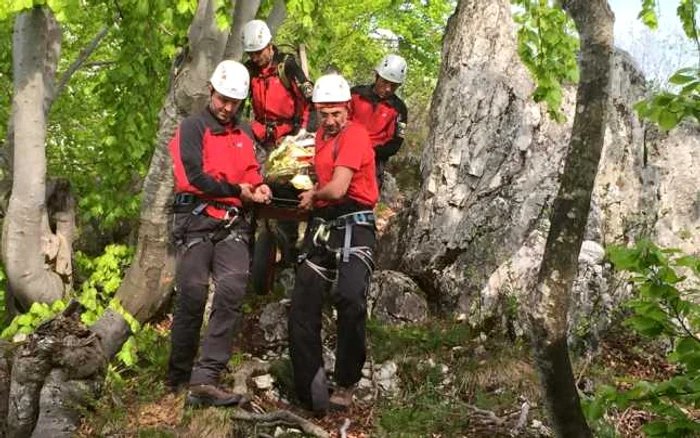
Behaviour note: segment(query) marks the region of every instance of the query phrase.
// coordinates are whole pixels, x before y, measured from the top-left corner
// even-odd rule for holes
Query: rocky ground
[[[235,390],[251,394],[251,402],[240,409],[191,409],[184,406],[185,396],[166,393],[163,384],[167,362],[169,318],[156,325],[150,343],[141,347],[142,360],[136,368],[117,374],[118,368],[112,368],[104,395],[86,415],[78,436],[131,437],[288,437],[319,436],[354,438],[373,437],[552,437],[540,398],[536,374],[531,362],[525,332],[507,329],[501,322],[485,320],[481,326],[470,325],[456,314],[442,320],[430,314],[427,301],[414,282],[400,272],[376,271],[368,299],[368,321],[369,355],[351,411],[316,418],[295,405],[287,347],[287,314],[294,272],[289,269],[278,272],[274,293],[263,297],[251,295],[245,307],[246,315],[236,349],[222,382]],[[663,346],[650,346],[621,328],[597,336],[595,345],[581,344],[590,350],[575,352],[574,363],[578,386],[585,399],[592,396],[602,383],[624,389],[634,380],[662,380],[678,371],[664,360]],[[607,412],[604,425],[593,425],[597,436],[642,437],[641,427],[652,418],[647,412],[631,409]],[[325,365],[330,376],[334,363],[334,315],[330,306],[325,313],[323,337]],[[380,228],[393,212],[387,208],[380,211]]]
[[[289,302],[282,291],[292,275],[287,272],[278,277],[278,292],[273,296],[252,298],[237,349],[224,380],[225,385],[252,394],[252,401],[241,409],[193,409],[184,407],[184,395],[168,394],[163,387],[167,357],[169,319],[156,326],[160,336],[150,351],[151,363],[118,377],[112,372],[105,395],[85,418],[78,436],[139,437],[299,437],[307,436],[352,437],[552,437],[539,397],[536,376],[526,343],[520,339],[509,339],[506,334],[487,334],[457,321],[429,320],[426,306],[417,292],[399,287],[387,297],[370,296],[372,318],[369,323],[370,354],[357,393],[355,406],[348,412],[330,414],[323,418],[315,418],[311,413],[296,407],[291,389],[291,373],[286,346],[286,313]],[[575,361],[577,379],[584,394],[591,394],[601,382],[624,387],[630,378],[661,379],[675,372],[658,349],[639,348],[640,340],[620,332],[602,341],[597,352]],[[651,418],[646,413],[629,409],[622,412],[611,412],[606,423],[624,438],[641,437],[640,427]],[[332,330],[324,330],[325,361],[328,371],[332,371],[334,360]],[[332,327],[333,313],[328,309],[323,327]],[[281,410],[297,417],[275,418]],[[395,274],[379,273],[377,284],[386,276]]]

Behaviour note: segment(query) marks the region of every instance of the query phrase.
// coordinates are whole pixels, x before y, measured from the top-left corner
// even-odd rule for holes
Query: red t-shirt
[[[347,126],[337,135],[324,140],[323,135],[324,131],[322,127],[317,130],[315,142],[315,154],[314,163],[320,189],[330,182],[336,166],[343,166],[354,171],[350,184],[346,193],[346,197],[369,207],[375,207],[379,196],[376,178],[374,151],[366,128],[359,123],[349,122]],[[315,200],[314,208],[321,208],[346,202],[345,198],[335,201]]]

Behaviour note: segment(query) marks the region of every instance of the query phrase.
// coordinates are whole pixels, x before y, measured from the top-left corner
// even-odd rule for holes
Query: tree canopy
[[[48,173],[52,177],[64,177],[70,180],[79,200],[80,220],[99,229],[119,228],[121,222],[138,217],[141,184],[148,168],[156,134],[158,115],[169,82],[171,66],[176,56],[187,56],[186,35],[198,2],[191,0],[179,0],[174,8],[168,1],[147,2],[136,0],[102,1],[55,0],[49,1],[30,0],[13,2],[0,7],[0,37],[10,40],[14,15],[25,8],[45,4],[53,10],[61,26],[63,36],[58,77],[60,90],[50,113],[47,140]],[[373,81],[373,68],[383,54],[392,51],[406,57],[409,63],[408,81],[402,92],[405,97],[426,106],[435,85],[439,65],[441,39],[444,25],[456,2],[447,0],[434,2],[382,0],[358,2],[296,0],[288,2],[285,21],[275,42],[281,44],[306,44],[312,77],[317,77],[328,68],[336,68],[356,83]],[[11,45],[0,47],[0,84],[11,90],[12,79]],[[10,111],[9,94],[0,97],[0,138],[6,138]],[[229,5],[223,0],[217,1],[219,26],[226,27]],[[264,1],[259,15],[264,18],[275,2]]]

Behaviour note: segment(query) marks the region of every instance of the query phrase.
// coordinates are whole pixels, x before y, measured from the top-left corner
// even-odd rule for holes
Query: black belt
[[[187,206],[195,204],[205,205],[202,209],[208,205],[212,206],[215,208],[226,211],[230,214],[240,215],[244,212],[239,207],[223,203],[213,200],[205,199],[190,193],[177,193],[174,197],[174,206]]]
[[[365,205],[353,200],[348,200],[339,204],[334,204],[318,209],[312,211],[312,217],[318,217],[327,221],[331,221],[341,216],[342,216],[361,211],[373,210],[373,206]]]

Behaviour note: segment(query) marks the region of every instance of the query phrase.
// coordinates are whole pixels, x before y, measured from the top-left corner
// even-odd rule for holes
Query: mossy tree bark
[[[561,179],[561,184],[550,215],[551,224],[539,273],[534,306],[530,318],[536,363],[543,387],[548,412],[557,437],[575,438],[592,436],[582,412],[568,351],[567,340],[567,313],[573,282],[577,273],[579,255],[590,208],[591,196],[603,147],[606,117],[608,112],[611,64],[613,52],[613,15],[606,0],[569,0],[561,3],[575,21],[581,40],[580,77],[570,147]]]

